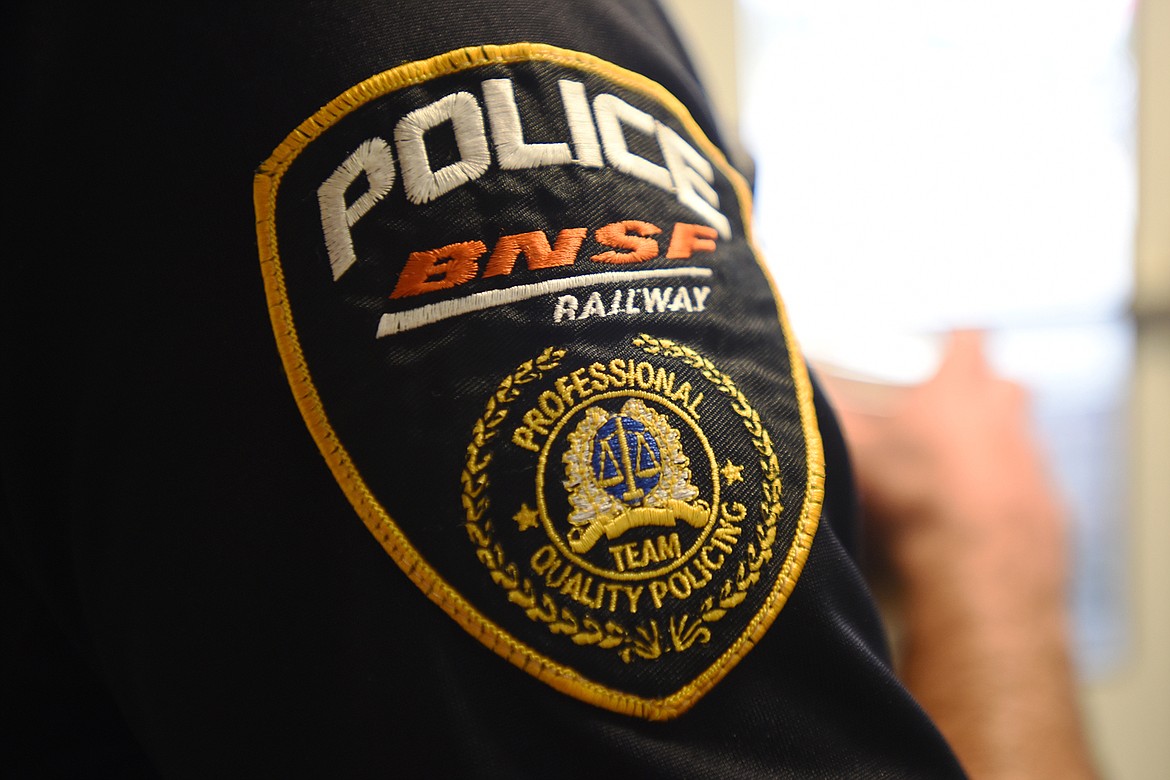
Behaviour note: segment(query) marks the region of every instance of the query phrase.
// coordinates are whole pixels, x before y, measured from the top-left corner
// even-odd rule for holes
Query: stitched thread
[[[375,137],[364,142],[319,186],[318,195],[323,231],[334,280],[340,278],[356,261],[350,228],[381,198],[391,189],[396,177],[394,161],[388,145],[383,139]],[[368,179],[368,189],[349,206],[345,204],[346,190],[362,171]]]
[[[397,123],[394,134],[408,200],[416,204],[426,203],[459,186],[483,175],[490,168],[491,158],[479,103],[473,95],[467,92],[456,92],[410,113]],[[452,125],[461,159],[436,170],[431,168],[424,138],[426,131],[449,121]]]
[[[600,167],[604,165],[600,143],[590,109],[584,85],[579,82],[568,80],[562,80],[558,82],[567,123],[576,155],[574,161],[581,165],[589,167]]]
[[[566,351],[549,347],[537,359],[523,363],[512,375],[505,377],[475,425],[461,481],[469,537],[477,546],[477,557],[488,570],[493,581],[507,592],[509,601],[520,606],[531,620],[545,623],[550,633],[567,635],[574,643],[615,650],[626,664],[637,658],[649,661],[662,657],[664,637],[656,619],[630,628],[610,619],[603,625],[589,615],[581,616],[571,608],[559,605],[546,593],[538,595],[531,580],[520,576],[518,566],[508,560],[501,546],[494,540],[492,519],[488,518],[490,480],[487,470],[493,455],[480,453],[494,438],[508,414],[508,405],[521,394],[516,387],[537,380],[558,366]],[[733,412],[742,418],[760,458],[763,481],[762,519],[755,525],[755,541],[747,545],[745,558],[731,577],[723,582],[718,598],[709,595],[695,612],[670,616],[667,626],[670,649],[677,653],[710,639],[708,624],[715,623],[746,599],[748,590],[759,581],[761,568],[772,558],[778,523],[782,511],[780,466],[768,433],[756,412],[731,378],[694,350],[671,341],[642,334],[632,342],[647,353],[678,359],[697,369],[723,393],[731,397]],[[722,510],[724,523],[736,525],[746,517],[747,509],[738,504]],[[779,584],[784,586],[783,600],[795,585],[795,578],[782,576]],[[543,473],[547,465],[547,445],[540,455],[537,471]],[[740,647],[749,633],[745,632],[731,647]],[[749,625],[752,634],[758,627],[754,620]],[[767,601],[774,602],[775,589]]]
[[[502,236],[496,245],[483,274],[485,278],[511,273],[515,262],[521,253],[525,254],[530,270],[569,265],[574,264],[578,252],[587,232],[586,228],[570,228],[559,231],[555,242],[555,248],[549,246],[547,237],[542,230]]]
[[[256,173],[253,192],[261,266],[274,334],[296,403],[329,468],[364,523],[394,561],[425,595],[498,655],[556,689],[615,712],[657,720],[672,718],[682,713],[724,676],[764,633],[787,598],[805,562],[817,528],[824,495],[824,460],[809,376],[772,277],[751,238],[751,194],[749,185],[701,130],[680,101],[654,81],[593,56],[540,44],[520,43],[501,46],[470,47],[384,71],[351,88],[304,121],[283,140]],[[617,85],[654,99],[676,117],[730,182],[737,196],[746,240],[771,289],[790,362],[805,443],[807,486],[794,540],[772,593],[745,633],[708,670],[675,694],[659,700],[649,700],[616,691],[587,679],[544,656],[502,630],[445,583],[423,559],[371,493],[330,424],[300,346],[279,255],[275,218],[277,190],[286,170],[312,140],[363,104],[398,89],[473,67],[526,61],[550,62],[605,77]]]
[[[611,250],[594,255],[590,258],[594,261],[618,264],[644,261],[657,257],[659,250],[658,242],[650,237],[661,233],[661,229],[651,223],[637,220],[627,220],[598,228],[595,232],[595,238],[600,244],[630,251],[620,252]]]
[[[518,302],[532,298],[595,284],[616,284],[645,279],[679,277],[707,278],[713,275],[712,269],[697,267],[650,269],[636,271],[617,271],[555,279],[503,289],[484,291],[461,298],[426,305],[402,312],[383,314],[380,319],[376,337],[380,338],[438,322],[448,318]]]
[[[610,94],[603,93],[593,99],[594,110],[605,156],[616,169],[647,182],[668,192],[676,191],[669,170],[631,152],[628,147],[622,125],[630,127],[648,136],[656,135],[656,121],[651,115]]]
[[[525,142],[512,82],[508,79],[492,79],[481,82],[490,125],[497,149],[499,165],[503,169],[517,169],[534,168],[548,165],[567,164],[572,162],[572,156],[567,143],[547,143],[531,144]]]

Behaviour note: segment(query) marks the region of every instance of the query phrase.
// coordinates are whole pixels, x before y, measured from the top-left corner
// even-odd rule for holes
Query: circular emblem
[[[615,580],[645,580],[667,573],[692,556],[711,528],[719,491],[714,454],[700,427],[682,408],[661,395],[639,390],[604,392],[568,411],[549,437],[540,458],[536,493],[543,526],[561,554],[584,570]],[[693,472],[678,425],[688,430],[687,440],[699,451]],[[560,451],[559,464],[549,454]]]
[[[531,622],[545,625],[548,641],[607,651],[627,666],[705,651],[721,653],[741,637],[756,612],[743,603],[761,605],[771,590],[757,585],[775,558],[782,509],[780,467],[770,437],[752,406],[731,378],[700,354],[673,342],[641,335],[623,354],[588,362],[551,347],[504,378],[475,427],[463,476],[467,528],[478,558],[506,599]]]

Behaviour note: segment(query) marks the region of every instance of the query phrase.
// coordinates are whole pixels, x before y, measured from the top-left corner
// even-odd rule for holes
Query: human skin
[[[1067,598],[1069,567],[1067,514],[1050,480],[1042,453],[1030,431],[1027,395],[1021,387],[996,375],[986,362],[979,333],[961,332],[952,335],[935,377],[889,397],[880,412],[857,403],[845,385],[827,378],[849,445],[871,537],[892,578],[901,625],[899,675],[939,727],[973,778],[1090,778],[1096,776],[1082,726],[1070,649]]]

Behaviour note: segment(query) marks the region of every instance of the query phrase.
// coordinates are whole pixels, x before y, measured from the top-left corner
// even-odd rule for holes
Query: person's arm
[[[1041,777],[1081,778],[1095,775],[1080,720],[1070,651],[1066,590],[1068,573],[1067,515],[1046,473],[1044,461],[1028,430],[1026,394],[1020,387],[995,375],[985,362],[978,334],[961,332],[954,336],[935,378],[909,391],[881,415],[851,407],[847,393],[838,393],[838,405],[854,459],[865,508],[899,591],[903,636],[900,675],[952,745],[965,768],[976,778]]]
[[[93,695],[124,720],[127,745],[162,776],[668,777],[961,777],[950,750],[890,669],[879,618],[854,561],[854,493],[832,413],[810,381],[750,232],[750,186],[729,164],[706,96],[664,11],[651,0],[384,2],[235,3],[228,15],[169,5],[127,20],[105,8],[19,3],[7,92],[21,108],[4,168],[23,188],[4,218],[13,258],[0,291],[0,376],[9,402],[0,409],[0,538],[46,634],[54,630],[90,676]],[[102,763],[77,736],[99,734],[90,711],[71,706],[44,729],[47,745],[72,741],[70,766]],[[43,680],[63,680],[59,662],[28,641],[0,679],[30,668]],[[34,685],[23,699],[0,695],[0,713],[27,717]],[[33,149],[77,150],[56,155],[53,176]]]

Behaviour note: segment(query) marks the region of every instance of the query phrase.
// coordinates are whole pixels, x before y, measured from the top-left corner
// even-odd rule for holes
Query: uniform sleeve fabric
[[[949,748],[892,673],[875,608],[854,559],[855,496],[833,414],[786,345],[768,281],[752,260],[738,186],[702,90],[662,10],[648,2],[239,3],[220,9],[17,6],[6,68],[13,138],[6,155],[15,207],[7,209],[2,459],[4,599],[18,661],[7,668],[5,707],[29,726],[6,750],[18,771],[86,774],[97,765],[128,776],[362,776],[961,777]],[[539,108],[576,105],[546,127]],[[336,121],[319,111],[352,103]]]

